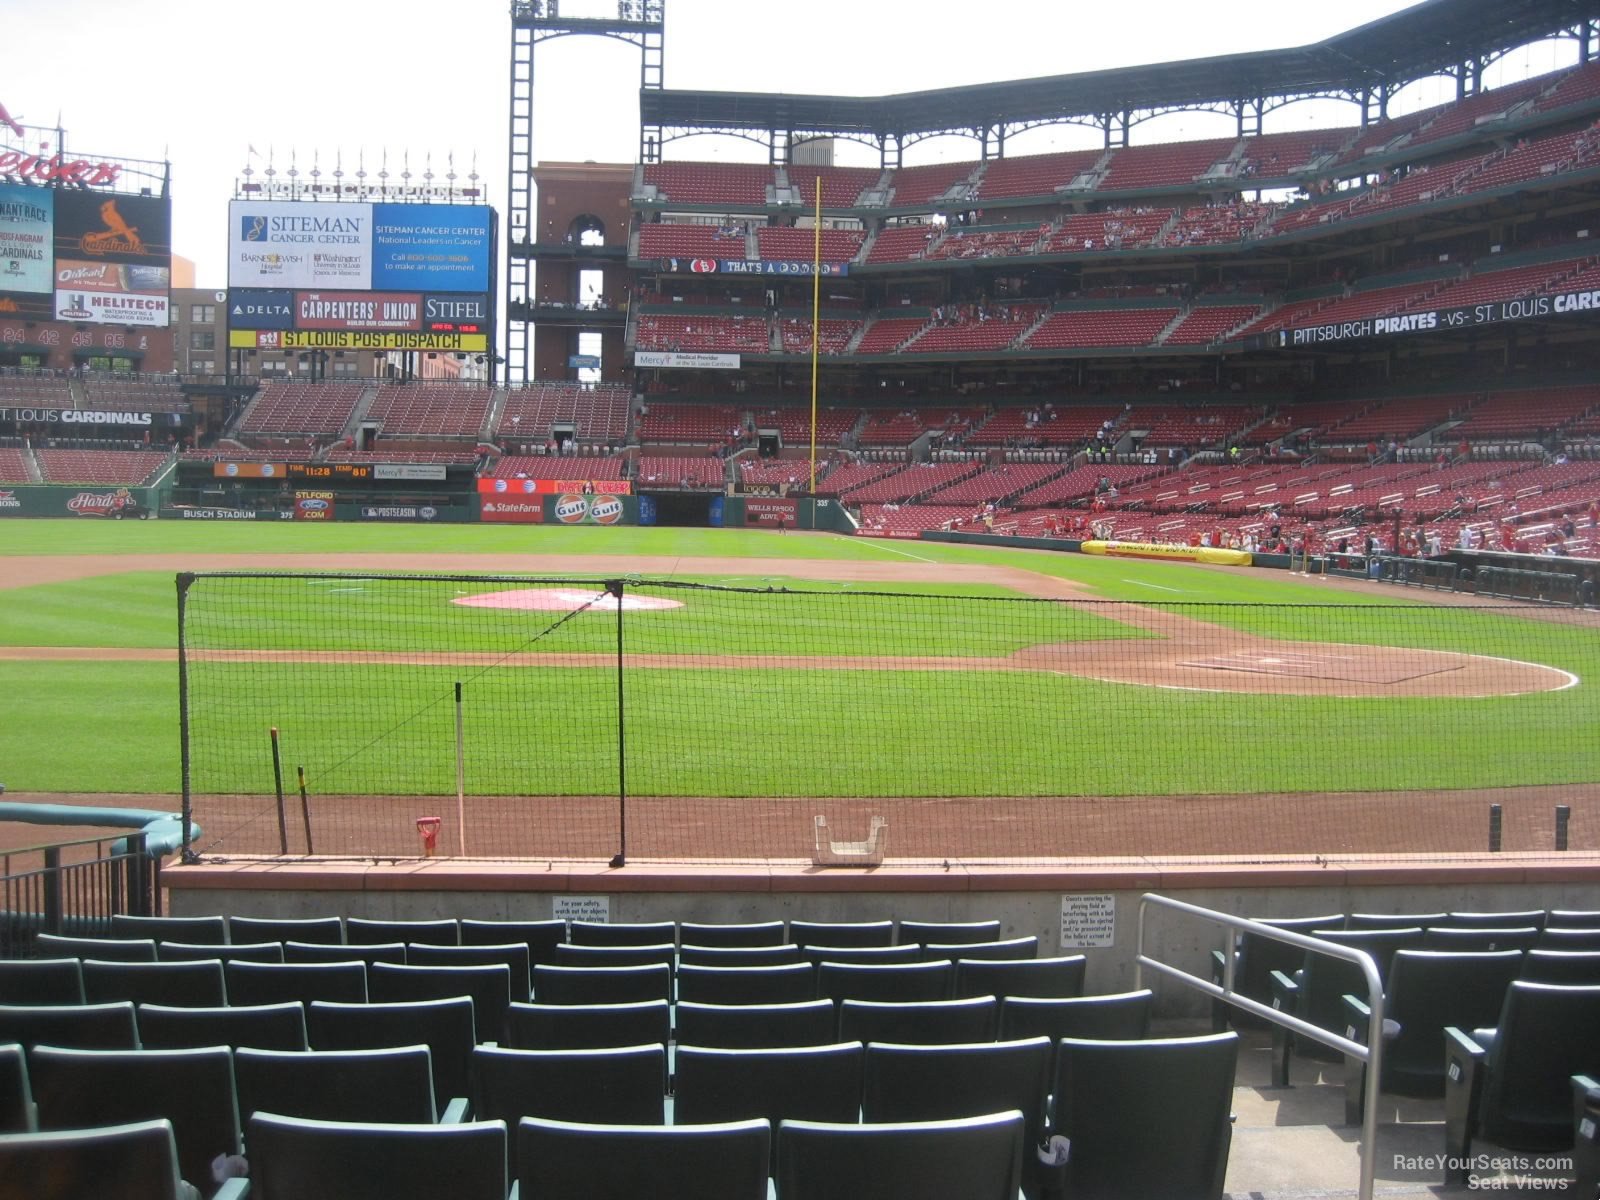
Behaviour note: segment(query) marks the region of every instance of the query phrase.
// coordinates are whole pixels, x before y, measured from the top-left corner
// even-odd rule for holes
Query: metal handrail
[[[1140,988],[1145,967],[1320,1043],[1366,1064],[1358,1200],[1372,1200],[1376,1166],[1378,1101],[1380,1092],[1384,1015],[1383,985],[1372,957],[1364,951],[1152,893],[1144,893],[1139,903],[1134,988]],[[1146,913],[1152,905],[1203,919],[1228,930],[1244,932],[1354,963],[1361,969],[1366,983],[1369,1012],[1366,1046],[1234,991],[1235,951],[1232,936],[1224,953],[1224,972],[1222,986],[1145,955]]]

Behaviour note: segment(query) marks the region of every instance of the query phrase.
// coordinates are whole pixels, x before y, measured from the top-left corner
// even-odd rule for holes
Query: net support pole
[[[1502,848],[1503,820],[1503,812],[1501,804],[1491,804],[1489,812],[1489,852],[1494,853],[1500,852]]]
[[[273,725],[270,729],[270,739],[280,846],[280,854],[286,856],[288,852],[285,798],[283,784],[280,739],[279,728]]]
[[[467,853],[465,834],[464,781],[464,738],[462,684],[459,680],[454,684],[455,710],[455,754],[458,830],[458,852],[464,858]]]
[[[1564,852],[1568,850],[1569,835],[1570,805],[1558,805],[1555,809],[1555,850]]]
[[[609,864],[613,868],[620,868],[626,865],[627,819],[626,808],[624,674],[623,601],[625,583],[621,580],[607,581],[606,589],[616,603],[616,670],[617,692],[617,732],[619,831],[618,851]]]
[[[816,204],[814,222],[813,293],[811,363],[811,397],[809,494],[814,503],[816,480],[817,403],[818,395],[820,296],[821,263],[822,177],[818,174],[815,185]],[[815,529],[815,511],[813,503],[812,529]]]
[[[193,572],[179,572],[176,577],[177,603],[178,696],[179,700],[181,802],[182,845],[181,860],[187,863],[197,860],[192,848],[193,830],[189,697],[186,645],[186,600],[188,591],[194,580]]]
[[[314,853],[305,770],[303,764],[297,766],[298,788],[301,805],[306,845],[306,852],[309,856]]]

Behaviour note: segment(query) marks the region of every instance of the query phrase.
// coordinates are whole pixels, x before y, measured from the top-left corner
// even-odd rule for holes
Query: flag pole
[[[816,179],[814,230],[812,336],[811,343],[811,411],[810,434],[810,496],[815,498],[816,476],[816,453],[819,329],[821,263],[820,258],[822,207],[822,179],[819,174]]]

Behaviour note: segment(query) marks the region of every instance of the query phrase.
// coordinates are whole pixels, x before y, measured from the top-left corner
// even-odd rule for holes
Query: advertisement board
[[[538,495],[562,494],[566,493],[624,495],[631,494],[631,481],[614,479],[592,480],[514,478],[516,479],[481,477],[476,480],[479,493]]]
[[[47,294],[53,290],[52,273],[54,201],[55,190],[0,183],[0,293]]]
[[[165,328],[170,320],[170,269],[166,266],[91,261],[57,258],[54,317],[81,323],[136,325]]]
[[[593,495],[569,493],[554,497],[551,512],[557,522],[566,525],[580,524],[615,525],[622,521],[625,509],[621,498],[614,495],[599,494]]]
[[[486,494],[480,496],[480,520],[493,523],[511,523],[542,524],[544,520],[544,501],[542,497],[525,498],[509,497],[498,497]]]
[[[1465,329],[1512,321],[1571,316],[1600,316],[1600,290],[1584,289],[1462,307],[1422,311],[1280,330],[1272,336],[1279,347],[1292,348],[1379,337],[1391,337]]]
[[[295,294],[288,290],[233,289],[228,292],[228,323],[232,328],[260,330],[285,330],[293,328],[295,305]]]
[[[170,203],[166,199],[57,190],[54,208],[54,243],[56,260],[70,260],[140,264],[170,269],[171,251]]]
[[[490,289],[491,210],[484,206],[236,200],[229,204],[229,287],[234,288],[284,288],[317,290],[487,293]]]
[[[300,292],[295,294],[293,327],[300,330],[382,330],[417,331],[422,327],[422,298],[419,293],[367,292]]]
[[[381,203],[372,205],[372,287],[411,289],[426,291],[486,293],[490,287],[490,210],[483,206]]]
[[[487,295],[455,294],[430,294],[424,297],[423,323],[425,329],[431,331],[484,332],[490,319]]]
[[[431,505],[399,504],[395,505],[365,505],[360,508],[359,515],[362,520],[381,521],[433,521],[441,515],[438,508]]]
[[[443,481],[447,479],[447,468],[445,464],[374,464],[372,477],[377,480],[406,481]]]
[[[294,492],[293,516],[295,520],[318,521],[330,521],[334,519],[334,493],[330,491],[302,491]]]
[[[229,206],[229,286],[249,288],[297,288],[365,291],[371,288],[372,205],[366,204],[234,200]]]
[[[750,526],[793,528],[797,525],[798,502],[792,499],[770,499],[750,497],[745,499],[745,524]]]
[[[487,349],[487,334],[437,333],[385,331],[324,330],[318,331],[230,329],[229,348],[295,349],[412,350],[482,352]]]
[[[640,367],[707,369],[737,370],[741,364],[740,354],[637,351],[635,355],[635,366]]]

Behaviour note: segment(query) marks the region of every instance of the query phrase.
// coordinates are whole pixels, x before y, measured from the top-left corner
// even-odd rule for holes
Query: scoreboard
[[[373,479],[373,466],[369,464],[345,463],[278,463],[256,462],[218,462],[213,464],[213,476],[217,478],[311,480],[328,482],[368,480]]]

